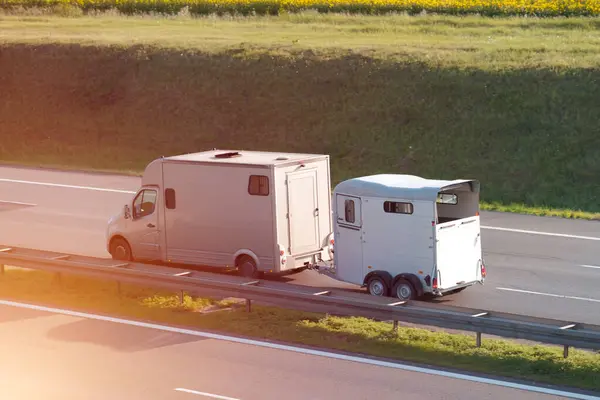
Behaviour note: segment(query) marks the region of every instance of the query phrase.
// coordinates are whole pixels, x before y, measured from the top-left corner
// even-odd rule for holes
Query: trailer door
[[[440,275],[439,289],[447,289],[459,285],[476,281],[480,278],[480,270],[479,268],[481,260],[480,223],[479,216],[467,218],[436,225],[437,252],[437,267]]]
[[[317,192],[317,169],[309,169],[288,174],[287,179],[289,216],[288,214],[290,242],[290,254],[295,255],[320,251],[321,247],[321,239],[319,233],[319,208]],[[329,210],[323,210],[323,212],[329,212]]]

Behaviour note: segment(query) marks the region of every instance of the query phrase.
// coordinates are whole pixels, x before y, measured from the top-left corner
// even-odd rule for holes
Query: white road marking
[[[61,184],[46,182],[42,182],[10,179],[6,178],[0,178],[0,182],[17,183],[30,184],[35,185],[76,189],[96,191],[131,194],[135,194],[135,191],[131,191],[119,189],[114,189],[85,186]],[[482,225],[481,228],[485,229],[512,232],[539,235],[571,238],[585,240],[600,241],[600,237],[583,236],[558,233],[534,231],[499,227],[488,226]]]
[[[175,391],[184,392],[198,395],[217,399],[228,400],[240,400],[238,399],[214,394],[203,392],[182,388],[176,388]]]
[[[0,200],[0,204],[20,205],[29,206],[36,206],[37,204],[21,202],[14,201],[10,201]]]
[[[496,289],[505,291],[509,291],[522,293],[529,294],[539,295],[551,297],[555,297],[575,300],[579,300],[600,303],[600,299],[585,298],[583,297],[570,296],[540,292],[509,288],[497,287]]]
[[[558,237],[562,237],[578,239],[587,240],[600,241],[600,237],[583,236],[567,234],[546,232],[525,230],[508,228],[485,226],[482,225],[481,228],[486,229],[512,232],[530,234],[551,236]]]
[[[581,265],[581,267],[588,268],[596,269],[600,269],[600,266],[586,265]]]
[[[415,366],[403,364],[399,362],[390,362],[317,350],[307,349],[286,345],[264,342],[258,340],[248,339],[168,326],[86,313],[4,300],[0,300],[0,305],[3,305],[77,317],[110,322],[187,335],[231,342],[248,345],[294,352],[298,353],[372,365],[445,377],[453,379],[457,379],[540,393],[571,398],[581,400],[600,400],[600,397],[581,393],[572,392],[505,381],[498,379],[493,379]]]
[[[0,182],[17,183],[29,184],[34,185],[54,187],[70,188],[75,189],[89,190],[93,191],[112,192],[119,193],[134,194],[134,191],[130,191],[118,189],[113,189],[84,186],[72,185],[42,182],[19,180],[8,179],[4,178],[0,178]]]

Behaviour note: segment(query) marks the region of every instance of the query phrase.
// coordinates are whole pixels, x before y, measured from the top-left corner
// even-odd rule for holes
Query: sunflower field
[[[126,14],[135,14],[152,12],[170,14],[176,14],[187,8],[191,15],[225,14],[252,15],[275,15],[312,10],[322,13],[376,14],[399,13],[419,14],[425,12],[429,13],[457,15],[476,14],[488,16],[533,16],[542,17],[565,16],[600,16],[600,0],[0,0],[0,8],[74,6],[86,11],[102,11],[114,9]]]

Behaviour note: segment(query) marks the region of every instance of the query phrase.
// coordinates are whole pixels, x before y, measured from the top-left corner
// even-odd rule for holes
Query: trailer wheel
[[[413,285],[406,279],[401,278],[396,281],[393,287],[392,291],[392,295],[402,300],[412,300],[416,298],[416,294]]]
[[[369,294],[376,296],[388,296],[389,289],[385,281],[382,277],[375,275],[368,280],[367,285],[367,290]]]
[[[127,261],[132,261],[132,254],[131,249],[127,241],[123,238],[117,237],[111,243],[111,252],[110,250],[111,255],[114,260]]]
[[[238,271],[241,276],[249,278],[254,278],[258,276],[258,273],[256,265],[253,259],[249,256],[246,255],[239,258],[238,263]]]

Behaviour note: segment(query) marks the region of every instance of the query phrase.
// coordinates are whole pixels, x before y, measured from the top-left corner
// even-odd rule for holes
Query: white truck
[[[329,254],[329,238],[332,233],[329,155],[321,155],[245,151],[213,150],[156,159],[147,166],[143,174],[141,187],[121,212],[110,219],[107,228],[107,249],[114,259],[123,260],[157,261],[162,264],[185,264],[236,269],[244,276],[258,276],[265,272],[278,273],[313,265]]]
[[[419,298],[425,294],[440,295],[457,292],[477,283],[483,284],[486,275],[480,237],[479,197],[480,183],[476,180],[432,180],[411,175],[391,174],[383,174],[350,179],[339,183],[334,190],[334,246],[333,269],[336,279],[364,286],[370,294],[378,296],[390,296],[405,300]]]

